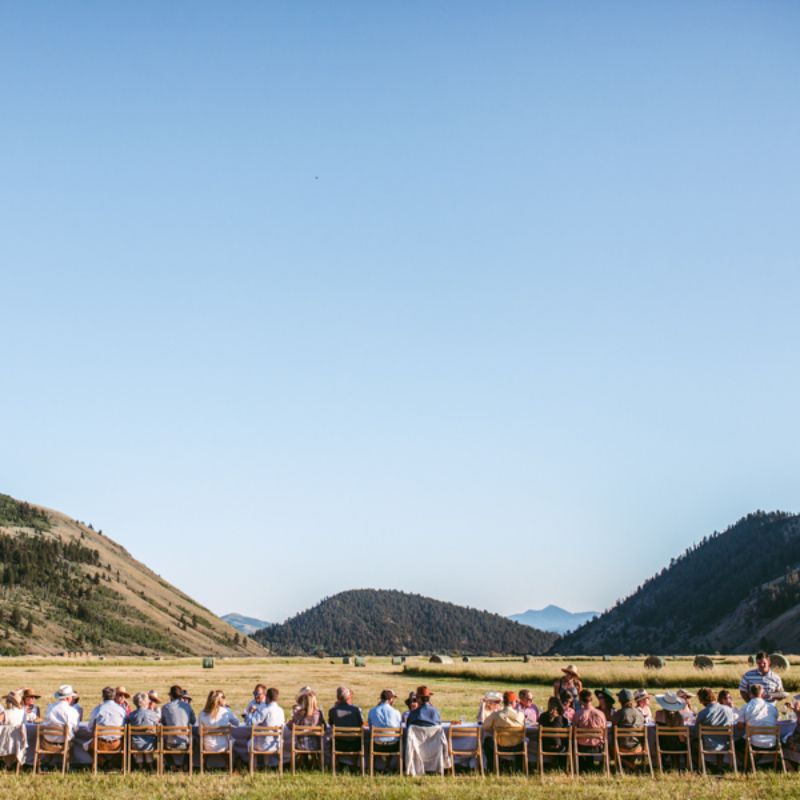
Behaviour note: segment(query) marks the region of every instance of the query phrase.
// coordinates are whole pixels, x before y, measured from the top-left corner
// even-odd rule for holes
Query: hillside
[[[91,527],[52,510],[34,506],[0,494],[0,654],[53,654],[76,651],[113,655],[188,655],[193,654],[238,655],[263,653],[262,649],[132,557],[121,545]]]
[[[439,652],[479,654],[501,653],[506,654],[543,653],[558,639],[555,635],[524,626],[498,615],[399,591],[363,589],[347,591],[325,599],[312,608],[278,625],[272,625],[257,632],[253,637],[272,652],[279,655],[364,653],[378,655]]]
[[[800,516],[779,512],[757,512],[744,518],[722,533],[715,533],[687,551],[610,610],[560,640],[555,648],[561,653],[575,654],[704,653],[723,652],[742,653],[761,648],[800,652]]]
[[[240,632],[249,636],[262,628],[266,627],[271,624],[270,622],[236,613],[231,613],[222,615],[221,619],[226,622]]]
[[[551,604],[541,609],[530,609],[522,613],[508,616],[511,620],[546,631],[563,635],[597,616],[599,612],[594,611],[570,612],[560,607]]]

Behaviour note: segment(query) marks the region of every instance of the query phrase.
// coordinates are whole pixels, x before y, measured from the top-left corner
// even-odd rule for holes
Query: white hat
[[[71,685],[67,684],[60,686],[54,695],[57,700],[60,700],[71,697],[76,697],[78,696]]]
[[[642,700],[651,696],[646,689],[638,689],[635,693],[635,700],[637,701]]]
[[[685,706],[684,702],[675,692],[669,691],[662,694],[656,695],[656,700],[662,708],[668,711],[681,711]]]
[[[488,691],[483,695],[483,700],[487,702],[503,702],[503,697],[499,692],[495,691]]]

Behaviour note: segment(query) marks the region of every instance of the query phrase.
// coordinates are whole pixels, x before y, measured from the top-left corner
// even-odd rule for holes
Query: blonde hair
[[[5,708],[22,708],[22,702],[23,690],[19,689],[15,691],[9,692],[5,699],[6,701]]]
[[[211,716],[216,716],[217,711],[224,705],[225,696],[223,690],[213,690],[209,692],[205,706],[203,710],[207,714]]]
[[[319,707],[316,695],[313,691],[305,692],[299,699],[299,703],[298,704],[303,714],[303,718],[311,718],[317,711]]]

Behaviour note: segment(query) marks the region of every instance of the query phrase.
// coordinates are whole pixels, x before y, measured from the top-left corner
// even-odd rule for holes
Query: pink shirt
[[[537,706],[534,703],[524,709],[518,701],[515,706],[515,710],[522,712],[524,716],[526,726],[535,725],[537,724],[540,712]]]
[[[572,723],[575,728],[588,728],[605,729],[607,724],[606,718],[602,711],[594,707],[582,708],[580,712],[576,713],[573,719]],[[582,737],[575,739],[579,745],[595,747],[601,744],[603,740],[599,738],[591,737]]]

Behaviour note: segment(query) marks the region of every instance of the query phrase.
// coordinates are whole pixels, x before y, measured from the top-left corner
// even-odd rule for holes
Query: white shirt
[[[45,723],[51,725],[67,725],[67,731],[68,739],[72,739],[80,721],[78,711],[66,700],[62,700],[50,705],[45,719]],[[63,737],[55,736],[49,738],[50,741],[58,743],[63,741]]]
[[[279,727],[283,728],[285,724],[285,714],[283,708],[274,701],[264,705],[260,721],[252,723],[254,724],[269,727]],[[279,743],[277,739],[273,737],[260,736],[255,740],[253,749],[259,752],[272,752],[278,749]]]
[[[12,708],[7,708],[0,712],[0,713],[4,714],[4,725],[17,726],[22,725],[25,721],[25,713],[23,709],[11,707]]]
[[[109,700],[96,707],[91,713],[90,718],[94,726],[98,725],[105,726],[123,726],[127,717],[125,710],[113,700]],[[108,735],[101,738],[107,741],[119,740],[119,736]]]
[[[239,726],[239,721],[233,712],[227,706],[219,709],[216,718],[202,711],[199,717],[199,724],[206,727]],[[229,737],[224,735],[205,735],[203,746],[206,751],[226,751],[229,746]]]
[[[765,726],[776,726],[778,722],[779,711],[773,703],[766,702],[762,697],[751,699],[742,709],[741,718],[744,723],[752,727]],[[751,740],[753,747],[770,748],[775,746],[775,736],[769,735],[752,735]]]
[[[41,716],[39,707],[35,705],[29,710],[23,709],[25,716],[25,722],[36,722]]]

